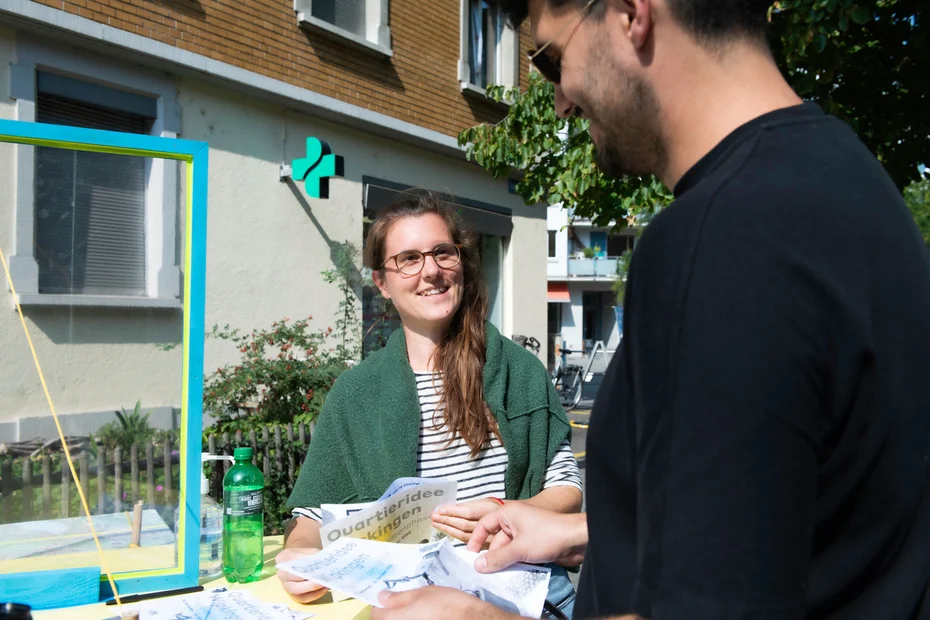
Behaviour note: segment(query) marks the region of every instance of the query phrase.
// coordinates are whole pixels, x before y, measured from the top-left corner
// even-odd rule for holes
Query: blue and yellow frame
[[[182,403],[180,421],[180,465],[179,506],[184,507],[180,515],[177,536],[178,550],[177,567],[113,574],[120,595],[193,586],[197,584],[199,575],[200,507],[199,483],[201,464],[201,449],[207,209],[208,183],[208,145],[202,142],[29,122],[0,120],[0,142],[134,156],[178,160],[186,163],[186,227],[184,261]],[[105,576],[101,576],[101,598],[112,596]]]

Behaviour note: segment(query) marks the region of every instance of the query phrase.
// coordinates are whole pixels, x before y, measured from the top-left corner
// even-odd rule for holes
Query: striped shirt
[[[481,498],[505,496],[505,477],[508,461],[506,449],[493,433],[489,435],[489,440],[475,458],[471,458],[471,447],[458,435],[449,443],[449,429],[443,423],[441,410],[437,410],[442,388],[440,373],[416,372],[416,380],[421,416],[416,473],[416,477],[455,480],[458,484],[457,503]],[[564,486],[573,486],[581,491],[582,485],[577,463],[571,451],[570,442],[566,439],[562,443],[547,468],[543,489]],[[322,517],[318,507],[294,508],[293,514],[312,518],[322,523]]]

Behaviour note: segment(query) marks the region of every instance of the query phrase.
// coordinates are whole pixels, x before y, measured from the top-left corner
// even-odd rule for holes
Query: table
[[[334,603],[329,593],[318,601],[307,605],[301,605],[293,601],[283,589],[276,575],[274,558],[283,549],[283,536],[271,536],[264,539],[265,567],[260,580],[247,584],[230,584],[222,577],[202,583],[207,590],[223,587],[239,590],[247,590],[261,600],[272,603],[285,603],[294,609],[301,609],[316,614],[313,620],[369,620],[370,608],[366,603],[352,599]],[[94,605],[32,612],[33,618],[38,620],[67,618],[69,620],[102,620],[120,615],[117,607],[99,603]]]
[[[79,567],[99,566],[100,560],[85,517],[68,518],[14,523],[0,525],[0,574]],[[131,516],[126,512],[92,516],[94,527],[111,569],[115,573],[176,566],[175,536],[155,510],[143,510],[141,548],[130,548]]]

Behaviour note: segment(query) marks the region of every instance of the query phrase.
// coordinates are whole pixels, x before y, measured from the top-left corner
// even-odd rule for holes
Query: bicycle
[[[556,358],[556,363],[550,375],[554,387],[560,398],[561,403],[566,412],[574,409],[581,401],[585,373],[580,365],[567,363],[567,354],[582,352],[562,348],[560,357]]]
[[[535,338],[522,335],[515,335],[512,336],[512,340],[521,346],[531,351],[534,355],[538,355],[541,347],[540,342]]]
[[[576,351],[563,348],[553,370],[550,374],[550,378],[559,396],[561,404],[566,411],[572,411],[581,401],[585,379],[590,372],[592,358],[587,368],[574,364],[567,364],[567,355],[573,353],[582,353],[582,351]],[[514,334],[512,340],[535,354],[539,353],[541,347],[539,341],[533,337]]]

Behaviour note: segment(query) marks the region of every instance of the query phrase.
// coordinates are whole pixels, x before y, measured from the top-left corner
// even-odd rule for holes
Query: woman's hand
[[[322,597],[327,591],[326,587],[307,580],[303,578],[285,571],[278,570],[277,575],[280,580],[285,591],[298,603],[310,603]],[[289,548],[280,552],[275,559],[275,565],[317,553],[320,549],[312,548]]]
[[[470,539],[478,521],[488,514],[502,506],[496,501],[488,498],[484,498],[451,505],[440,506],[432,514],[432,523],[435,528],[457,539],[467,543]]]

